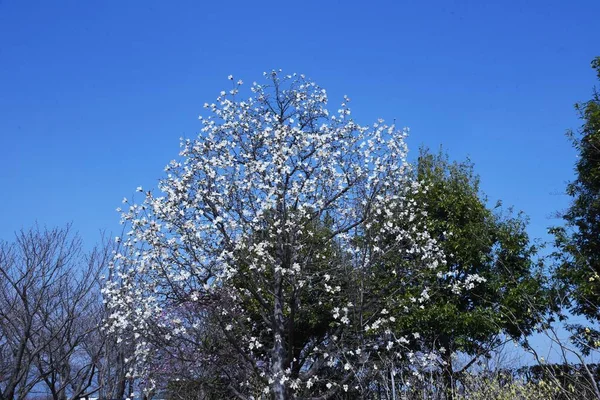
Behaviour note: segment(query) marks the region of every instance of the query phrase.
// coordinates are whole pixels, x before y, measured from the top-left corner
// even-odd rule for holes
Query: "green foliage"
[[[560,287],[572,300],[571,311],[578,315],[586,316],[592,322],[600,322],[600,158],[600,94],[594,89],[592,97],[589,101],[575,104],[575,108],[583,122],[579,132],[568,131],[568,135],[578,153],[578,160],[575,165],[576,179],[567,186],[567,193],[574,199],[563,217],[567,226],[552,229],[556,239],[556,246],[559,250],[556,254],[559,264],[556,271],[556,277]],[[600,80],[600,56],[592,60],[592,68],[595,69]]]
[[[450,162],[447,156],[441,153],[436,155],[422,149],[415,171],[417,178],[428,186],[428,191],[415,200],[423,204],[427,214],[423,217],[431,234],[438,238],[446,255],[447,263],[430,269],[429,274],[421,277],[420,286],[427,285],[432,289],[430,299],[425,307],[399,320],[399,328],[416,330],[431,348],[445,347],[447,356],[446,361],[450,363],[450,354],[459,351],[474,355],[484,355],[499,342],[499,335],[503,334],[518,338],[531,333],[546,306],[541,274],[533,260],[537,249],[530,244],[526,229],[526,219],[520,214],[514,215],[510,212],[505,215],[488,208],[479,188],[479,178],[474,172],[471,162]],[[469,290],[464,290],[458,295],[454,293],[449,276],[453,274],[461,276],[476,275],[485,278],[485,282],[477,283]],[[495,207],[500,208],[500,201]]]

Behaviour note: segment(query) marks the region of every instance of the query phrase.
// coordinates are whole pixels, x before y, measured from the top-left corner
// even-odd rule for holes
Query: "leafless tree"
[[[103,350],[103,344],[97,340],[102,316],[98,311],[102,305],[100,292],[99,275],[110,258],[110,249],[106,246],[98,247],[88,254],[84,253],[81,239],[72,233],[69,225],[64,228],[44,229],[37,227],[19,232],[13,243],[0,242],[0,399],[23,399],[35,388],[46,386],[53,399],[64,400],[86,396],[98,390],[97,378],[98,368],[97,362]]]

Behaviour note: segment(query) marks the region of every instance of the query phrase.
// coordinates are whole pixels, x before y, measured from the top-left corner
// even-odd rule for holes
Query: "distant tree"
[[[452,394],[453,382],[481,357],[487,356],[508,338],[518,339],[530,335],[546,309],[542,275],[534,260],[536,249],[530,242],[526,230],[526,219],[521,215],[501,214],[499,201],[495,209],[488,207],[486,198],[480,193],[479,180],[470,162],[451,162],[444,153],[432,154],[426,149],[422,149],[415,167],[415,178],[428,188],[426,193],[417,193],[414,200],[424,205],[424,213],[418,217],[425,220],[429,232],[438,239],[446,257],[446,263],[428,269],[413,288],[408,284],[403,296],[422,302],[422,287],[429,287],[427,305],[401,317],[397,322],[397,328],[419,332],[422,341],[426,346],[440,350],[440,362],[449,398]],[[458,277],[473,282],[471,290],[456,290],[449,280]],[[472,356],[469,362],[457,369],[453,362],[453,355],[459,352]],[[530,299],[536,299],[536,307],[531,306]]]
[[[90,340],[100,328],[100,320],[95,312],[101,303],[98,275],[112,255],[97,248],[89,255],[83,254],[81,240],[71,233],[68,226],[62,229],[42,230],[36,228],[18,233],[14,243],[0,243],[0,399],[24,399],[36,385],[46,385],[55,400],[79,398],[97,392],[95,358],[100,350],[97,346],[90,354]]]
[[[568,135],[578,153],[578,160],[575,165],[576,179],[567,186],[567,192],[573,199],[571,204],[563,216],[566,226],[552,229],[556,239],[556,247],[560,250],[556,253],[559,264],[556,270],[556,278],[566,298],[570,300],[568,305],[572,313],[585,317],[594,324],[588,327],[581,324],[574,324],[569,327],[575,332],[574,338],[583,351],[588,352],[595,348],[600,348],[600,333],[597,328],[600,317],[600,93],[594,88],[591,100],[574,105],[583,123],[579,132],[568,131]],[[600,80],[600,56],[592,60],[592,68],[595,69]]]
[[[37,357],[35,363],[37,372],[55,400],[78,399],[97,392],[99,367],[97,361],[105,351],[105,341],[96,339],[101,335],[102,317],[102,304],[99,275],[102,270],[107,268],[107,263],[112,255],[109,247],[102,246],[83,256],[79,265],[75,264],[65,270],[67,281],[60,287],[59,299],[40,332],[49,339],[47,348]]]

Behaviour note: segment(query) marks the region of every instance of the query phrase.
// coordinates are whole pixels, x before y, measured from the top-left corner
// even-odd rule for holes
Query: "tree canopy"
[[[353,121],[346,97],[337,113],[328,112],[326,91],[301,75],[286,75],[276,71],[265,74],[268,83],[251,85],[252,96],[240,101],[241,80],[228,92],[222,91],[216,103],[204,105],[212,115],[202,119],[203,127],[197,139],[182,141],[181,160],[172,161],[166,168],[167,177],[160,182],[160,196],[147,191],[142,205],[125,200],[122,220],[130,229],[115,260],[111,279],[104,291],[111,307],[110,331],[135,344],[137,363],[131,374],[144,378],[150,391],[168,364],[185,370],[190,379],[202,378],[208,367],[219,368],[212,382],[218,381],[223,395],[249,399],[266,393],[276,398],[331,398],[339,393],[365,397],[378,379],[394,379],[393,363],[406,358],[415,366],[425,366],[437,357],[408,347],[419,338],[418,332],[397,335],[392,328],[396,319],[428,303],[428,288],[421,288],[418,303],[397,295],[410,283],[416,287],[422,274],[446,261],[437,239],[429,233],[421,205],[414,199],[428,189],[410,176],[406,157],[405,132],[380,120],[368,127]],[[481,281],[476,275],[447,278],[457,294]]]

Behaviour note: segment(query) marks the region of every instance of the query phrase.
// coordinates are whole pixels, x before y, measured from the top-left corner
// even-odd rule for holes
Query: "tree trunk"
[[[271,361],[272,362],[271,369],[272,375],[275,380],[273,387],[274,400],[286,400],[286,394],[285,385],[282,379],[284,373],[285,351],[283,341],[284,328],[283,308],[282,277],[281,272],[276,272],[274,278],[274,303],[273,326],[274,338]]]
[[[391,383],[392,387],[392,400],[396,400],[396,393],[395,374],[394,366],[392,363],[392,366],[390,370]]]
[[[448,334],[442,334],[439,343],[441,347],[442,347],[446,350],[442,355],[442,359],[444,363],[441,374],[442,374],[442,378],[443,390],[446,400],[454,400],[454,373],[452,361],[452,357],[453,351],[450,350],[455,348],[454,347],[450,337]]]
[[[444,355],[444,360],[446,363],[442,371],[442,375],[445,394],[446,400],[454,400],[454,388],[452,358],[451,352],[448,349]]]

